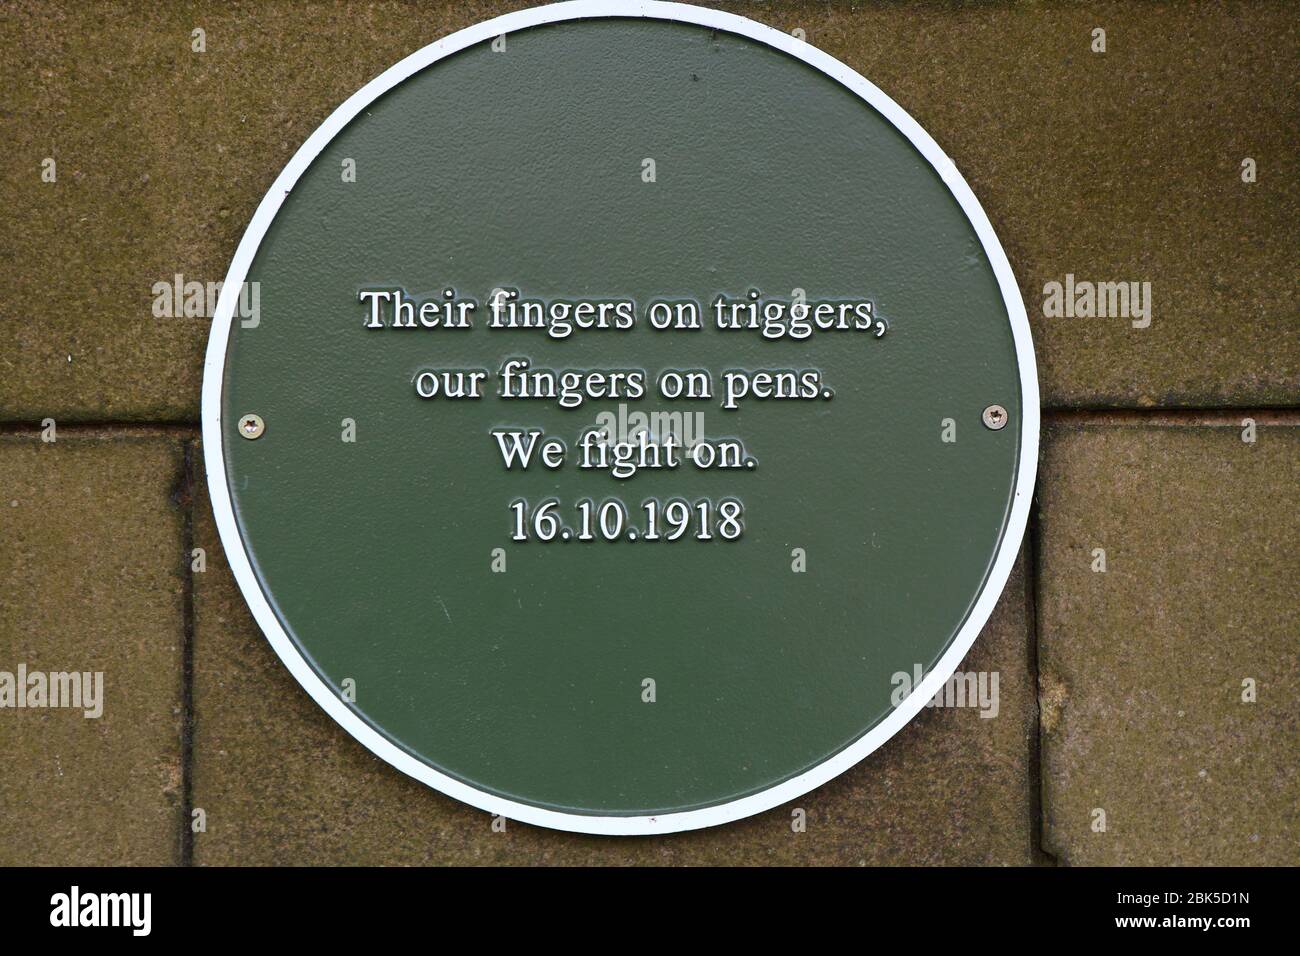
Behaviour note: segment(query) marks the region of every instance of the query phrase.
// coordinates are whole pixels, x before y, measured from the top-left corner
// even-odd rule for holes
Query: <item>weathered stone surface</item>
[[[166,438],[60,436],[50,445],[34,435],[0,436],[0,670],[15,673],[20,664],[40,672],[103,672],[102,717],[88,718],[76,708],[0,709],[0,865],[172,864],[179,861],[182,808],[181,725],[183,618],[183,509],[170,498],[183,470],[180,443]]]
[[[1300,179],[1290,137],[1298,113],[1293,56],[1300,26],[1286,3],[1065,6],[749,4],[725,7],[783,29],[802,28],[810,41],[863,73],[914,115],[958,164],[991,218],[1021,284],[1034,325],[1045,398],[1050,405],[1292,405],[1300,394],[1300,337],[1292,256],[1300,221]],[[0,35],[0,73],[7,94],[0,125],[10,156],[0,175],[12,228],[0,235],[0,405],[5,419],[196,420],[207,319],[153,317],[151,286],[178,273],[202,281],[220,281],[256,204],[291,154],[336,105],[384,68],[442,35],[527,2],[434,4],[418,11],[396,1],[357,7],[281,4],[252,7],[206,4],[105,10],[29,0],[7,6]],[[1045,319],[1042,286],[1068,273],[1087,281],[1152,281],[1154,306],[1151,327],[1137,330],[1125,319]],[[1258,182],[1242,183],[1240,163],[1247,155],[1258,163]],[[1107,53],[1090,53],[1091,30],[1107,30]],[[40,181],[45,157],[57,160],[57,183]],[[205,29],[206,53],[191,52],[193,29]]]
[[[1042,475],[1040,644],[1046,848],[1066,863],[1091,865],[1294,864],[1300,862],[1300,708],[1299,605],[1294,597],[1300,561],[1300,427],[1260,425],[1254,445],[1244,442],[1239,424],[1219,426],[1058,428],[1051,431]],[[1244,680],[1257,685],[1257,703],[1243,702]],[[1094,571],[1095,549],[1105,549],[1106,571]],[[1105,811],[1106,832],[1092,831],[1097,809]]]
[[[7,93],[0,128],[10,156],[1,173],[9,220],[22,225],[0,235],[0,406],[6,419],[197,420],[203,353],[210,324],[206,317],[154,317],[152,286],[179,273],[187,279],[220,282],[258,202],[291,155],[337,105],[384,68],[422,45],[505,8],[499,5],[449,4],[422,13],[396,2],[368,8],[275,6],[244,9],[219,3],[112,8],[32,2],[8,6],[0,36],[0,72]],[[42,182],[42,160],[57,161],[57,183]],[[206,52],[192,52],[192,30],[204,29]]]
[[[860,71],[910,112],[952,158],[987,212],[1018,278],[1033,330],[1044,403],[1050,406],[1293,405],[1300,401],[1300,332],[1293,252],[1300,237],[1300,178],[1293,138],[1300,97],[1292,78],[1300,22],[1285,2],[1241,5],[1092,3],[979,5],[769,8],[767,20],[785,28],[804,26],[810,41]],[[1045,318],[1043,286],[1069,274],[1088,281],[1150,281],[1154,306],[1150,326],[1141,330],[1122,318]],[[1243,184],[1241,161],[1256,159],[1258,180]],[[1090,52],[1095,27],[1106,30],[1106,53]]]
[[[207,812],[207,832],[195,836],[196,864],[958,864],[1031,862],[1033,810],[1030,756],[1036,716],[1027,659],[1029,643],[1024,576],[1017,567],[1001,602],[961,669],[999,672],[998,716],[984,719],[974,708],[926,710],[876,754],[835,780],[787,806],[712,830],[652,838],[602,838],[557,832],[510,822],[505,833],[491,832],[491,818],[413,781],[371,755],[320,710],[279,661],[253,621],[225,563],[206,498],[196,500],[196,541],[208,551],[208,570],[196,577],[194,802]],[[792,811],[797,805],[807,813],[807,832],[792,833]]]

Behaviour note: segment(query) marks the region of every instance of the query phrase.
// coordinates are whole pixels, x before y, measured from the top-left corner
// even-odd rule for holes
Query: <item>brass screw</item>
[[[994,431],[1002,429],[1006,424],[1009,418],[1007,411],[1003,406],[995,404],[985,408],[982,414],[982,420],[986,427]]]
[[[248,414],[241,417],[238,428],[241,435],[247,439],[253,440],[261,437],[265,430],[265,424],[261,417],[255,414]]]

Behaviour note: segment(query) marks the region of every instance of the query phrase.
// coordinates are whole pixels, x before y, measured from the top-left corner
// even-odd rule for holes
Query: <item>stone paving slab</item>
[[[839,778],[783,808],[711,830],[653,838],[606,838],[564,833],[509,822],[504,833],[491,831],[491,817],[427,788],[378,760],[328,718],[290,676],[254,623],[225,563],[206,498],[196,497],[196,541],[207,550],[208,570],[196,576],[194,803],[207,813],[207,831],[196,835],[193,860],[199,865],[434,864],[1021,864],[1033,861],[1034,788],[1030,770],[1035,719],[1024,574],[1019,564],[996,611],[961,669],[998,672],[998,714],[986,719],[974,708],[927,709],[882,749]],[[807,832],[792,832],[792,812],[797,806],[806,812]]]
[[[1300,172],[1294,138],[1300,103],[1293,73],[1300,26],[1292,5],[1277,3],[1217,4],[1046,3],[864,7],[852,11],[817,5],[781,16],[783,27],[807,20],[808,39],[868,77],[914,116],[955,162],[988,215],[1010,260],[1031,320],[1044,404],[1051,407],[1260,406],[1300,404],[1300,327],[1293,251],[1300,240]],[[1069,276],[1080,282],[1151,282],[1151,325],[1134,329],[1144,318],[1046,317],[1044,287]],[[1242,183],[1241,161],[1256,160],[1256,183]],[[1090,52],[1095,28],[1106,30],[1106,53]]]
[[[807,39],[866,75],[921,121],[967,177],[1005,245],[1032,316],[1045,400],[1050,405],[1295,405],[1300,399],[1300,347],[1293,254],[1300,222],[1300,185],[1293,136],[1300,100],[1293,78],[1299,24],[1286,2],[1233,5],[961,5],[727,4],[726,8],[787,30],[804,29]],[[206,317],[154,317],[154,284],[176,276],[219,282],[256,204],[289,157],[334,107],[385,67],[446,33],[527,3],[312,5],[126,4],[107,16],[97,8],[26,0],[6,6],[0,31],[1,131],[10,158],[0,173],[11,223],[0,244],[0,419],[197,420]],[[1139,330],[1126,318],[1044,318],[1043,287],[1070,274],[1082,282],[1152,282],[1152,324]],[[1242,183],[1240,164],[1247,155],[1257,162],[1257,182]],[[1107,52],[1091,54],[1092,29],[1107,30]],[[40,180],[46,157],[57,160],[55,184]],[[205,29],[206,53],[191,52],[193,29]]]
[[[34,436],[0,435],[0,671],[15,675],[21,665],[28,671],[28,706],[0,709],[0,865],[157,865],[179,863],[182,804],[181,730],[183,617],[183,508],[170,498],[182,475],[182,452],[178,441],[154,438],[68,436],[57,434],[51,445]],[[32,674],[102,673],[102,684],[82,684],[81,707],[51,707],[54,682]],[[40,684],[47,686],[46,707],[33,707]],[[61,681],[60,700],[77,700],[70,685]]]
[[[1041,479],[1040,661],[1042,690],[1044,843],[1063,863],[1090,865],[1247,865],[1300,863],[1300,655],[1300,606],[1295,597],[1300,571],[1300,426],[1258,426],[1254,444],[1244,442],[1239,424],[1216,427],[1070,427],[1050,430]],[[1095,549],[1105,549],[1105,572],[1100,567]]]

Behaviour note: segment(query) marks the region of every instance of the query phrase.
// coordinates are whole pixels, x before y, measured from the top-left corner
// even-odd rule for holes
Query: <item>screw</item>
[[[265,424],[260,416],[253,414],[249,414],[242,416],[239,422],[239,432],[246,438],[251,440],[259,438],[265,432]]]
[[[985,408],[982,414],[982,419],[985,426],[991,430],[1001,430],[1006,424],[1009,417],[1005,407],[995,404]]]

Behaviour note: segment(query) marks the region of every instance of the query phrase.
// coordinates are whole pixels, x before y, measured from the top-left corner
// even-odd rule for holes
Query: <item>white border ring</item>
[[[838,60],[785,33],[736,15],[678,3],[656,2],[619,3],[612,0],[572,0],[500,16],[450,35],[410,55],[369,82],[335,110],[294,155],[260,203],[238,247],[222,287],[206,353],[202,394],[202,431],[206,476],[219,534],[234,576],[256,619],[277,654],[307,692],[344,729],[384,761],[437,790],[487,812],[534,825],[593,834],[657,834],[703,828],[747,817],[801,796],[853,766],[894,735],[930,700],[956,669],[988,619],[1009,576],[1025,530],[1036,472],[1039,437],[1039,394],[1031,334],[1022,298],[1006,257],[981,206],[949,158],[915,120],[878,88]],[[810,65],[853,92],[893,124],[938,172],[977,232],[994,272],[1010,319],[1020,375],[1022,418],[1019,459],[1010,516],[984,587],[952,644],[921,683],[889,716],[848,747],[806,772],[755,794],[710,807],[655,816],[589,815],[552,810],[514,801],[475,788],[421,762],[378,733],[340,699],[311,668],[281,626],[255,576],[236,523],[225,471],[221,404],[227,346],[234,308],[250,265],[284,198],[323,148],[372,101],[417,72],[460,50],[505,34],[543,24],[602,17],[640,17],[694,24],[736,34],[768,45]]]

